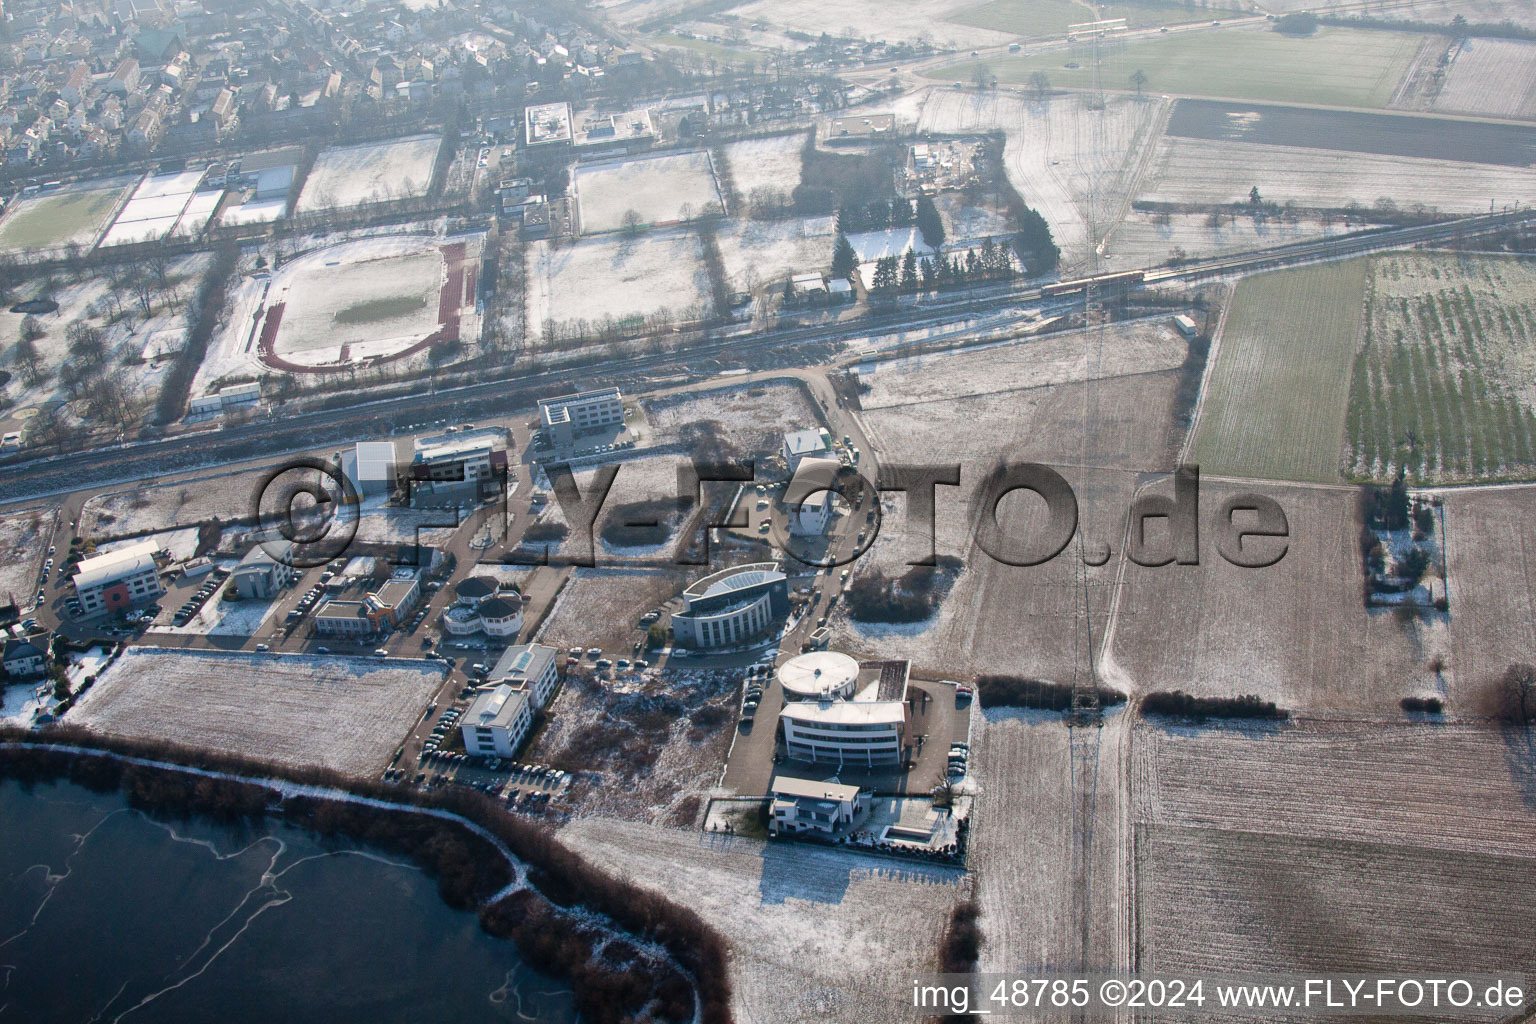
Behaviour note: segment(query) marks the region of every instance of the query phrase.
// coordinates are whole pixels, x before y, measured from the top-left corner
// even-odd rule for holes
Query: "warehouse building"
[[[84,559],[79,564],[73,577],[73,585],[84,616],[104,611],[122,611],[139,604],[153,601],[166,592],[159,579],[155,557],[159,549],[155,540],[144,540],[107,553]]]
[[[684,608],[671,616],[674,646],[705,649],[738,645],[761,636],[789,612],[787,577],[777,562],[761,562],[725,569],[698,580],[683,591]]]
[[[906,699],[909,663],[898,660],[860,662],[845,654],[823,651],[799,655],[780,666],[777,674],[786,702],[780,714],[788,757],[797,761],[858,767],[899,766],[907,759],[906,741],[911,711]]]

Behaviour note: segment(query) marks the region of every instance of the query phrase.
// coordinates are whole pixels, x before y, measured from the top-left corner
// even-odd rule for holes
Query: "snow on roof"
[[[859,786],[841,784],[835,781],[817,781],[784,776],[779,776],[773,780],[771,791],[775,797],[807,798],[840,802],[852,802],[859,793]]]
[[[828,438],[823,430],[815,429],[806,429],[785,434],[785,448],[789,453],[799,455],[828,450],[830,446]]]
[[[463,719],[464,725],[484,728],[508,728],[528,698],[526,692],[505,683],[478,695]]]
[[[73,578],[75,588],[89,587],[112,581],[132,573],[155,567],[154,555],[159,549],[159,543],[154,540],[144,540],[107,553],[97,555],[81,561]]]
[[[788,701],[780,713],[781,717],[808,724],[856,724],[897,726],[905,722],[905,704],[901,701],[865,701],[830,700],[817,702],[807,701]]]
[[[822,651],[796,655],[778,668],[777,676],[786,693],[797,699],[817,696],[824,693],[842,694],[850,693],[859,673],[859,663],[848,655],[831,651]]]

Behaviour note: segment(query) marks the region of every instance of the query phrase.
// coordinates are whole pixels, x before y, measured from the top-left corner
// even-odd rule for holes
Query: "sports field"
[[[1130,74],[1139,69],[1147,75],[1145,90],[1155,93],[1339,106],[1386,107],[1415,54],[1421,38],[1412,34],[1325,27],[1311,37],[1297,38],[1266,30],[1230,29],[1180,32],[1129,41],[1120,49],[1105,54],[1100,76],[1105,88],[1131,92]],[[1090,88],[1094,85],[1092,55],[1059,50],[1035,55],[997,58],[983,62],[1000,83],[1026,84],[1035,72],[1044,72],[1054,87]],[[970,82],[978,62],[966,62],[932,71],[933,77]]]
[[[1262,274],[1241,281],[1217,343],[1216,360],[1206,384],[1192,445],[1193,458],[1207,474],[1322,482],[1338,481],[1351,374],[1369,261],[1356,260]]]
[[[22,200],[0,224],[0,250],[12,251],[16,250],[63,247],[73,243],[88,247],[95,240],[114,210],[125,189],[114,187],[39,195]]]

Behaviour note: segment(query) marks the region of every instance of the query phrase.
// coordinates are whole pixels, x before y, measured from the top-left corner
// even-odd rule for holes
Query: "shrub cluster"
[[[977,678],[977,695],[982,708],[1004,706],[1059,711],[1070,710],[1072,703],[1072,685],[1030,678],[1004,675],[982,675]],[[1126,695],[1105,687],[1098,687],[1098,698],[1101,706],[1111,706],[1125,703]]]
[[[850,618],[864,622],[901,623],[919,622],[931,616],[943,599],[960,567],[959,560],[950,556],[940,556],[936,566],[912,566],[901,577],[893,579],[883,573],[872,572],[858,578],[848,587],[845,597]]]
[[[1443,702],[1437,697],[1426,698],[1409,696],[1402,699],[1400,704],[1403,711],[1413,713],[1441,714],[1443,710]]]
[[[1142,701],[1143,713],[1192,718],[1200,721],[1209,718],[1235,719],[1239,718],[1277,720],[1288,720],[1289,712],[1252,694],[1233,697],[1198,697],[1177,690],[1153,692]]]

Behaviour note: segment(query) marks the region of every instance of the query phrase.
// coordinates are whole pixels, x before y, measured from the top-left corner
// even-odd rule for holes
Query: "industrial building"
[[[73,577],[73,584],[84,615],[91,615],[103,611],[123,611],[135,605],[155,600],[166,591],[160,581],[157,562],[158,544],[152,540],[143,540],[107,553],[84,559],[80,562]]]
[[[795,833],[814,832],[833,834],[850,826],[858,815],[869,809],[870,797],[856,786],[840,784],[835,781],[822,782],[779,775],[771,785],[772,805],[772,829],[778,833]]]
[[[358,496],[364,498],[389,494],[395,488],[396,474],[396,453],[394,443],[389,441],[375,442],[358,442],[351,451],[342,451],[340,459],[342,473],[352,485]]]
[[[693,583],[682,592],[684,608],[671,616],[674,646],[705,649],[738,645],[765,634],[776,621],[787,615],[789,608],[787,577],[777,562],[761,562],[720,570]]]
[[[779,715],[789,758],[809,763],[847,765],[856,767],[899,766],[906,760],[906,741],[911,711],[906,699],[909,663],[896,660],[861,662],[838,652],[820,651],[795,656],[781,666],[777,674],[786,702]]]
[[[569,446],[576,437],[594,431],[622,427],[624,420],[622,395],[617,387],[610,387],[558,398],[539,401],[541,425],[551,446],[558,447]]]
[[[324,636],[363,637],[384,633],[403,624],[418,603],[421,586],[414,570],[402,569],[375,592],[370,593],[360,600],[329,600],[314,614],[315,633]]]

